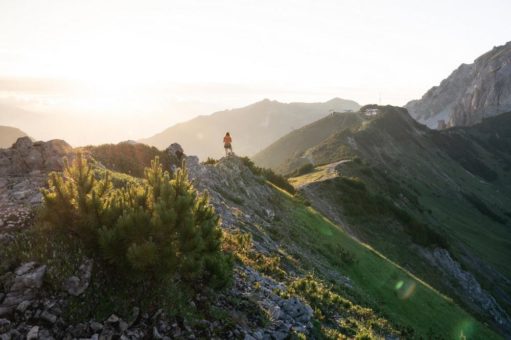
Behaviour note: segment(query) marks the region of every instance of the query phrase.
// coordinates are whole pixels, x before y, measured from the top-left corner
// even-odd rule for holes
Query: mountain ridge
[[[511,110],[511,41],[501,46],[496,47],[475,59],[472,64],[462,64],[437,86],[432,87],[419,99],[408,102],[405,106],[415,119],[431,128],[459,125],[463,126],[476,124],[484,118],[500,114]]]
[[[356,110],[360,107],[356,102],[339,98],[334,98],[324,103],[302,103],[298,102],[288,103],[283,103],[266,99],[241,108],[219,111],[207,116],[200,116],[188,121],[177,124],[151,137],[139,140],[140,142],[161,148],[168,146],[170,142],[178,142],[187,150],[202,159],[209,157],[218,158],[223,155],[222,139],[226,131],[230,131],[233,138],[234,151],[240,155],[252,155],[270,143],[288,132],[329,114],[330,110]]]

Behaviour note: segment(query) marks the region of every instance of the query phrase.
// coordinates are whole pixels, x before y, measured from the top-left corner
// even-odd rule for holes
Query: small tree
[[[101,179],[95,179],[93,171],[80,155],[69,167],[67,163],[63,174],[55,173],[50,174],[49,189],[43,191],[44,203],[42,218],[52,229],[61,234],[82,239],[92,256],[96,256],[120,272],[127,273],[133,278],[151,278],[155,280],[171,277],[179,277],[183,280],[193,284],[207,279],[209,284],[217,287],[225,284],[229,279],[232,266],[229,256],[222,253],[220,248],[222,236],[218,218],[209,202],[207,194],[198,194],[189,181],[186,170],[179,169],[173,178],[163,170],[158,158],[151,162],[151,167],[145,169],[145,180],[138,184],[132,184],[120,189],[113,189],[108,175]]]

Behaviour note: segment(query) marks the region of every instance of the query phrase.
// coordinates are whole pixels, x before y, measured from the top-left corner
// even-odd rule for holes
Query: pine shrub
[[[85,250],[105,266],[134,280],[150,280],[156,282],[170,278],[175,278],[193,285],[202,283],[206,283],[213,287],[221,287],[230,280],[232,266],[230,256],[221,251],[222,233],[219,224],[219,219],[209,201],[207,194],[199,194],[193,187],[188,179],[186,170],[180,169],[172,177],[164,170],[157,157],[151,162],[151,166],[144,171],[145,179],[139,182],[134,182],[120,188],[113,188],[109,174],[97,179],[94,172],[85,159],[79,155],[70,166],[67,162],[63,173],[50,173],[49,178],[49,188],[43,191],[44,203],[41,216],[41,220],[48,229],[58,234],[81,240]]]

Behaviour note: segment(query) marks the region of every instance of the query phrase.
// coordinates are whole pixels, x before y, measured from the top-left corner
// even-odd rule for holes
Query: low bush
[[[151,167],[145,169],[145,179],[138,183],[132,183],[122,188],[113,188],[109,174],[105,173],[102,178],[97,179],[87,161],[80,156],[70,165],[66,165],[63,173],[50,173],[49,178],[49,188],[43,191],[44,203],[40,217],[45,231],[80,242],[81,248],[88,256],[96,259],[106,267],[129,280],[154,282],[154,284],[170,278],[177,278],[191,285],[206,283],[213,287],[221,287],[229,282],[231,275],[231,262],[229,256],[221,251],[222,234],[219,224],[219,220],[208,200],[208,196],[198,194],[189,181],[185,170],[178,170],[173,178],[163,169],[157,157],[151,163]]]
[[[381,220],[385,218],[391,218],[396,220],[402,225],[404,230],[411,238],[414,242],[423,246],[430,247],[438,246],[449,249],[449,245],[445,238],[425,223],[420,222],[406,211],[396,206],[388,199],[381,195],[374,194],[368,191],[364,183],[357,178],[347,178],[343,177],[335,181],[335,185],[338,199],[344,210],[346,217],[355,223],[362,221]]]
[[[243,164],[249,168],[255,175],[264,177],[268,181],[278,187],[286,191],[291,194],[296,193],[294,188],[285,177],[277,174],[272,170],[270,169],[258,167],[247,157],[241,157]]]
[[[298,296],[305,300],[314,310],[314,317],[321,322],[319,326],[322,337],[331,338],[352,338],[361,339],[366,337],[370,339],[383,337],[390,334],[397,335],[399,333],[385,319],[379,318],[372,309],[360,306],[353,303],[339,294],[332,286],[324,283],[311,275],[299,278],[290,283],[286,292],[283,293],[284,297]]]
[[[202,164],[209,165],[213,165],[217,163],[218,161],[216,159],[209,157],[208,157],[206,161],[202,162]]]
[[[314,170],[314,166],[312,163],[308,163],[306,164],[305,164],[293,172],[290,177],[294,177],[299,176],[310,173],[311,172]]]
[[[486,216],[495,222],[502,224],[506,224],[507,220],[504,218],[498,215],[483,202],[479,197],[474,194],[470,193],[469,194],[465,193],[462,193],[463,197],[475,208],[482,214]]]

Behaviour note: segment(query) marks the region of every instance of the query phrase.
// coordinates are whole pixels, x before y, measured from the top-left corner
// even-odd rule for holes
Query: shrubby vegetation
[[[290,176],[291,177],[295,177],[310,173],[311,172],[314,170],[314,166],[312,163],[308,163],[306,164],[305,164],[293,172]]]
[[[219,161],[213,158],[209,157],[205,160],[207,161],[202,162],[202,164],[209,165],[213,165],[217,163]]]
[[[397,331],[385,319],[378,317],[372,309],[360,306],[353,303],[336,292],[333,286],[324,283],[311,275],[293,280],[288,286],[288,290],[284,294],[285,297],[296,295],[304,299],[314,310],[314,318],[319,321],[316,325],[316,337],[320,338],[337,339],[351,338],[360,339],[365,339],[382,338],[389,335],[397,335]]]
[[[286,277],[286,273],[280,268],[281,262],[280,257],[263,254],[254,250],[253,247],[252,235],[249,233],[245,233],[238,231],[233,232],[224,232],[224,249],[228,252],[233,254],[238,261],[248,266],[250,266],[263,273],[281,280]]]
[[[165,152],[158,150],[157,148],[142,144],[118,143],[120,144],[105,144],[97,146],[90,146],[85,148],[86,152],[90,153],[93,158],[109,169],[131,175],[137,177],[144,177],[144,169],[150,166],[152,161],[155,157],[159,157],[161,163],[164,169],[170,169],[170,156]]]
[[[292,194],[296,193],[294,187],[290,184],[286,178],[280,175],[276,174],[273,170],[265,168],[258,167],[247,157],[241,157],[242,162],[246,166],[256,175],[264,177],[268,181],[278,187]]]
[[[97,259],[102,266],[132,281],[148,280],[156,285],[160,282],[175,278],[194,286],[206,282],[211,287],[221,287],[228,283],[231,276],[231,262],[229,256],[221,251],[222,232],[219,226],[219,218],[209,204],[207,195],[199,195],[189,182],[185,170],[178,170],[173,179],[163,169],[157,157],[151,163],[151,167],[145,169],[145,180],[138,183],[132,183],[122,188],[114,188],[109,174],[105,173],[102,178],[96,179],[94,171],[80,155],[71,165],[67,164],[63,173],[50,173],[49,178],[49,189],[43,191],[44,203],[41,215],[41,221],[46,232],[79,242],[83,251],[90,257]]]
[[[397,220],[403,226],[404,230],[411,238],[416,243],[425,246],[439,246],[448,249],[449,245],[442,235],[433,230],[427,225],[419,221],[407,212],[395,205],[383,196],[370,193],[363,182],[357,178],[350,178],[342,177],[335,181],[336,190],[339,194],[337,196],[344,210],[345,216],[353,222],[359,222],[377,218],[381,220],[386,217],[391,217]]]
[[[506,224],[507,220],[498,215],[483,202],[479,197],[472,193],[462,193],[462,196],[475,208],[481,213],[489,218],[494,221],[501,224]]]

